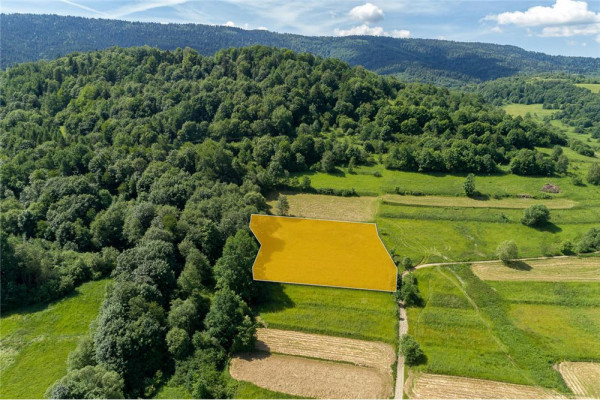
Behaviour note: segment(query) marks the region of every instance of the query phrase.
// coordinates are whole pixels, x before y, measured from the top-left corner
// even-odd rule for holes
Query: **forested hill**
[[[112,46],[127,47],[147,45],[170,50],[180,47],[190,47],[205,55],[211,55],[220,49],[258,44],[286,48],[302,52],[309,52],[320,56],[338,58],[352,65],[361,65],[379,74],[394,74],[403,79],[455,86],[468,82],[477,82],[524,73],[563,72],[582,74],[600,74],[600,58],[552,56],[540,53],[526,51],[518,47],[479,43],[470,43],[425,39],[399,39],[369,36],[339,37],[314,37],[226,27],[194,24],[161,24],[50,15],[14,14],[1,14],[2,57],[0,65],[3,69],[16,63],[44,59],[52,59],[72,52],[104,49]]]

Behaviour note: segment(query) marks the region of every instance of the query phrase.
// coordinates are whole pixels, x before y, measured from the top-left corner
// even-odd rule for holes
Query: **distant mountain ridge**
[[[361,65],[368,69],[381,74],[395,75],[407,80],[417,80],[453,86],[471,82],[479,82],[522,73],[536,73],[559,72],[592,75],[600,75],[600,58],[555,56],[525,50],[518,47],[483,43],[456,42],[430,39],[397,39],[386,37],[363,36],[341,37],[313,37],[291,34],[283,34],[260,30],[246,30],[230,27],[193,24],[165,24],[51,15],[21,14],[0,14],[1,56],[0,65],[2,69],[17,63],[42,59],[51,59],[77,51],[99,50],[113,46],[126,47],[147,45],[170,50],[180,47],[190,47],[205,55],[210,55],[223,48],[248,46],[258,44],[289,49],[300,52],[309,52],[319,56],[338,58],[352,65]]]

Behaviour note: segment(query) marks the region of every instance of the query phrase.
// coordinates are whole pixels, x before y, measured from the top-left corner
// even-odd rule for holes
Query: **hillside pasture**
[[[600,84],[592,84],[586,83],[588,84],[575,84],[575,86],[581,87],[589,90],[593,93],[600,93]]]
[[[397,342],[398,322],[397,316],[398,308],[393,294],[382,292],[274,283],[261,282],[262,299],[257,308],[261,318],[266,324],[268,328],[297,331],[375,341],[380,341],[390,344],[395,348]]]
[[[542,104],[508,104],[503,107],[506,112],[510,115],[514,117],[521,116],[519,117],[524,117],[528,114],[535,117],[539,119],[549,116],[551,116],[559,110],[551,109],[544,109]]]
[[[69,352],[75,348],[80,338],[89,333],[89,325],[96,316],[102,301],[108,280],[87,282],[78,287],[74,293],[58,301],[45,305],[40,304],[13,311],[0,319],[2,331],[0,361],[2,381],[0,388],[0,398],[43,398],[45,390],[58,379],[65,375],[67,371],[66,361]]]
[[[566,282],[600,282],[600,258],[595,257],[579,258],[568,257],[570,258],[556,258],[541,260],[535,260],[516,262],[512,265],[507,266],[500,262],[490,263],[474,263],[472,267],[475,274],[482,280],[503,281],[535,281]]]
[[[565,393],[569,391],[551,365],[565,360],[576,361],[600,360],[600,283],[590,282],[481,281],[471,270],[469,266],[434,267],[417,270],[415,274],[424,301],[422,306],[408,308],[409,330],[421,344],[426,355],[426,362],[412,370],[427,373],[453,375],[541,387]]]
[[[363,222],[374,222],[378,203],[377,197],[345,197],[311,194],[283,192],[289,203],[289,215],[299,217],[344,221]],[[277,194],[272,194],[269,198],[268,204],[271,208],[271,212],[275,214],[277,199]]]

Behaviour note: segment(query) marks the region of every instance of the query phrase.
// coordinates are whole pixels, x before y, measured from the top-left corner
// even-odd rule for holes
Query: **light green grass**
[[[402,193],[413,193],[431,195],[454,196],[464,196],[463,184],[467,174],[422,173],[386,170],[382,165],[356,167],[356,174],[350,174],[343,168],[338,174],[315,173],[297,174],[298,177],[306,176],[310,178],[312,186],[317,189],[329,188],[338,190],[345,189],[354,189],[361,195],[378,195],[394,193],[398,190]],[[525,194],[538,197],[544,193],[540,190],[545,183],[552,183],[558,185],[561,189],[561,193],[552,196],[558,198],[564,197],[576,201],[600,198],[600,187],[590,185],[582,186],[577,186],[572,183],[571,177],[567,176],[543,177],[533,177],[519,176],[507,173],[501,173],[492,175],[480,175],[475,178],[476,190],[491,197],[515,197]],[[577,174],[584,178],[591,163],[572,163],[570,172]],[[374,177],[374,172],[379,172],[381,177]]]
[[[600,283],[506,282],[482,281],[475,276],[467,266],[424,268],[415,272],[425,306],[408,309],[409,330],[421,344],[427,357],[426,363],[415,368],[423,371],[543,386],[565,392],[568,390],[553,365],[562,361],[600,360]]]
[[[272,283],[263,283],[264,293],[264,299],[258,307],[261,318],[272,328],[300,331],[368,340],[381,341],[391,344],[395,347],[397,342],[398,322],[397,306],[393,294],[382,292]]]
[[[233,397],[235,399],[302,399],[303,397],[294,396],[286,393],[270,391],[270,390],[259,387],[249,382],[239,381],[238,385]]]
[[[548,109],[544,109],[542,104],[532,104],[528,105],[522,104],[510,104],[503,107],[506,112],[510,115],[515,117],[519,116],[524,117],[529,114],[533,117],[537,117],[540,119],[547,116],[551,116],[559,110]]]
[[[388,250],[392,251],[401,256],[408,256],[412,259],[421,263],[451,261],[470,261],[496,258],[495,252],[501,242],[507,240],[515,240],[518,246],[520,257],[532,257],[559,254],[560,243],[565,240],[573,240],[599,224],[567,224],[559,226],[560,231],[555,233],[528,227],[518,223],[502,223],[471,221],[462,221],[388,218],[378,217],[377,224],[380,234]]]
[[[182,386],[172,385],[168,383],[161,387],[161,388],[158,392],[154,397],[156,399],[192,399],[193,397],[187,390],[186,388]]]
[[[427,357],[427,363],[417,368],[432,373],[464,376],[526,384],[530,384],[532,379],[527,372],[514,365],[502,344],[489,327],[489,322],[470,302],[460,288],[460,282],[446,269],[436,267],[416,271],[418,285],[426,304],[424,308],[408,308],[409,333],[417,338]]]
[[[600,93],[600,84],[577,84],[574,86],[576,86],[588,89],[589,90],[593,93]]]
[[[66,373],[66,360],[69,352],[76,347],[78,340],[88,333],[90,323],[97,315],[108,280],[87,282],[76,289],[75,293],[59,301],[45,305],[37,305],[14,311],[0,320],[2,336],[2,382],[0,389],[0,398],[42,398],[46,389]]]

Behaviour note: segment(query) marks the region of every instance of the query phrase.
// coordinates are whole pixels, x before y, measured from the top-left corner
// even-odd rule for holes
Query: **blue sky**
[[[600,57],[600,0],[384,0],[354,1],[332,0],[128,0],[2,0],[0,10],[5,13],[46,13],[139,21],[194,23],[235,26],[246,29],[259,29],[308,35],[336,36],[358,34],[487,42],[516,45],[531,50],[554,54]]]

